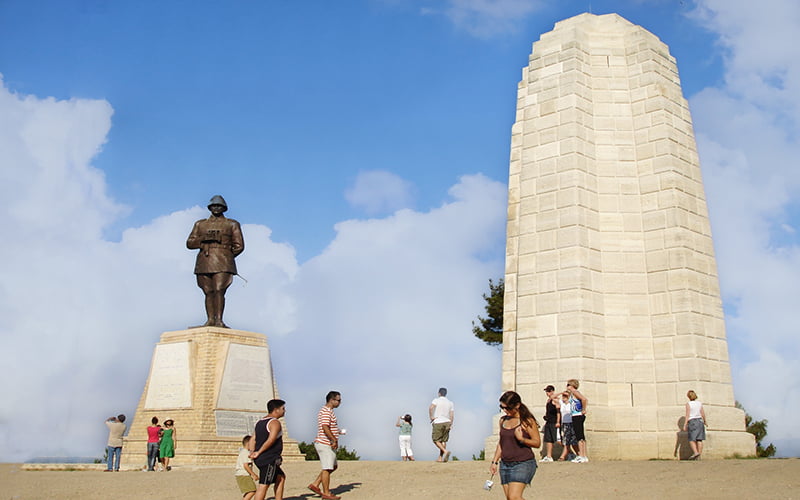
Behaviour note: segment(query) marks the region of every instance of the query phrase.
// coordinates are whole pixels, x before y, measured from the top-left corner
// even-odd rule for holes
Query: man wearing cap
[[[546,412],[544,417],[545,423],[543,435],[545,446],[545,455],[540,462],[553,462],[552,453],[553,445],[558,439],[558,430],[560,426],[561,415],[559,395],[555,395],[555,389],[553,385],[548,385],[544,390],[547,396],[546,408]]]
[[[199,250],[194,271],[198,286],[204,291],[207,321],[203,326],[214,326],[227,328],[222,319],[225,303],[225,293],[237,272],[234,258],[244,251],[244,243],[240,225],[236,220],[226,218],[223,214],[228,208],[224,198],[216,194],[210,201],[208,206],[211,216],[196,222],[187,240],[187,248]]]

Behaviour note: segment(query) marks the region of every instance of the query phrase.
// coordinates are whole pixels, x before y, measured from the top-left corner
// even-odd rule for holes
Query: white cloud
[[[112,109],[106,101],[75,99],[67,101],[15,95],[0,84],[0,196],[4,201],[0,210],[6,239],[0,249],[0,261],[4,262],[0,291],[0,362],[7,379],[0,408],[0,448],[3,460],[20,460],[36,455],[91,455],[101,452],[105,438],[98,429],[107,415],[134,410],[146,378],[153,346],[162,331],[181,329],[204,320],[202,296],[192,277],[193,255],[183,245],[194,220],[208,214],[199,207],[159,217],[146,226],[126,230],[117,244],[102,239],[103,229],[127,210],[107,196],[103,174],[91,165],[110,128]],[[231,288],[231,315],[237,308],[252,311],[238,328],[284,333],[293,327],[291,299],[282,291],[298,269],[291,248],[270,242],[268,228],[243,226],[251,248],[241,261],[247,264],[250,292],[244,294],[240,285]]]
[[[15,461],[38,456],[101,455],[106,437],[103,419],[120,411],[132,415],[146,379],[153,350],[161,331],[182,329],[204,321],[202,294],[192,276],[194,255],[184,247],[192,222],[208,213],[199,206],[164,215],[143,226],[125,230],[119,242],[104,241],[103,230],[126,210],[107,196],[103,174],[91,165],[109,130],[112,110],[107,101],[46,99],[16,95],[0,85],[0,193],[6,240],[0,249],[5,274],[0,282],[0,362],[8,378],[0,408],[0,460]],[[281,396],[289,402],[289,435],[307,441],[313,438],[316,412],[326,391],[336,388],[345,396],[340,419],[351,431],[343,443],[366,458],[396,457],[396,415],[410,411],[417,419],[417,456],[432,458],[435,452],[427,437],[426,410],[439,385],[448,386],[458,407],[452,447],[463,459],[479,451],[488,432],[499,385],[499,353],[471,336],[470,322],[481,310],[487,279],[501,273],[502,263],[482,259],[503,237],[506,187],[479,175],[460,178],[444,204],[426,214],[404,209],[385,219],[349,220],[336,225],[337,236],[321,254],[300,266],[291,247],[271,241],[269,227],[242,223],[247,247],[237,264],[249,283],[237,280],[228,292],[226,321],[235,328],[268,333]],[[236,218],[236,206],[232,199],[229,214]]]
[[[780,455],[800,455],[800,433],[794,424],[794,417],[800,410],[800,389],[795,361],[800,355],[794,316],[800,294],[800,248],[792,231],[783,231],[777,239],[775,231],[783,225],[796,226],[799,221],[790,219],[791,211],[800,201],[800,170],[796,166],[800,151],[798,113],[800,109],[800,49],[794,42],[794,34],[800,23],[800,6],[797,2],[773,0],[756,4],[742,0],[704,0],[699,2],[695,17],[704,26],[719,35],[719,42],[725,54],[725,84],[719,88],[707,88],[691,99],[715,241],[723,298],[728,307],[727,325],[736,396],[756,419],[769,419],[768,442],[775,442]],[[764,388],[778,386],[776,398],[764,398]]]
[[[445,15],[457,27],[479,38],[489,38],[495,36],[518,31],[524,17],[539,9],[543,6],[543,2],[534,0],[448,0],[445,8],[421,7],[420,12],[424,15]]]
[[[298,439],[313,439],[315,412],[327,390],[340,390],[344,396],[339,418],[351,432],[344,445],[369,452],[368,458],[394,458],[397,454],[395,421],[399,414],[409,412],[421,424],[415,442],[417,456],[433,458],[435,450],[428,440],[427,409],[439,386],[448,386],[458,407],[458,421],[452,442],[457,456],[468,457],[482,448],[482,441],[490,432],[490,417],[499,386],[499,353],[471,337],[471,321],[482,309],[487,280],[501,272],[502,262],[485,262],[476,257],[503,237],[506,186],[479,176],[465,176],[450,191],[453,200],[427,213],[404,210],[382,220],[352,220],[338,223],[336,239],[318,256],[305,263],[298,274],[294,293],[298,301],[298,331],[278,341],[285,360],[277,360],[287,377],[280,387],[289,387],[294,399],[292,404],[303,412]],[[484,385],[493,387],[488,401]],[[302,343],[291,340],[302,336]]]
[[[369,215],[376,215],[390,213],[401,208],[409,208],[412,204],[413,199],[411,183],[392,173],[379,170],[361,171],[355,180],[354,185],[346,190],[345,195],[346,200],[353,206],[363,210]]]

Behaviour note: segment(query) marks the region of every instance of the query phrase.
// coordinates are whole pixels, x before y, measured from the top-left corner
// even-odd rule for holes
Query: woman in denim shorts
[[[490,467],[491,474],[496,474],[499,468],[501,483],[507,499],[521,499],[525,486],[530,484],[537,469],[537,465],[534,454],[531,448],[540,448],[541,442],[538,423],[527,407],[523,404],[519,395],[513,391],[507,391],[500,397],[500,408],[505,412],[505,416],[501,417],[499,433],[500,438],[493,458]]]

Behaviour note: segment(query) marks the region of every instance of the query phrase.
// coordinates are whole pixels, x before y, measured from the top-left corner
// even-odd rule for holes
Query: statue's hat
[[[219,205],[223,206],[226,210],[228,209],[227,204],[224,199],[221,195],[214,195],[209,202],[208,207],[209,208],[213,205]]]

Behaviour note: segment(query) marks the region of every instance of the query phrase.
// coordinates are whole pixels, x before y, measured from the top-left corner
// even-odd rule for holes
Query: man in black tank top
[[[274,399],[267,402],[268,415],[257,422],[255,426],[255,440],[254,450],[250,456],[258,467],[260,474],[254,500],[264,500],[266,496],[269,485],[274,483],[275,500],[282,500],[286,476],[280,466],[282,462],[281,454],[283,449],[282,428],[279,418],[285,416],[285,400]]]
[[[546,413],[544,417],[545,423],[543,435],[543,439],[545,444],[545,455],[540,462],[553,462],[552,455],[553,445],[558,439],[558,429],[560,426],[561,415],[560,408],[560,402],[559,398],[555,393],[555,387],[549,384],[544,390],[547,394]]]

